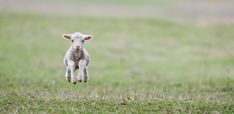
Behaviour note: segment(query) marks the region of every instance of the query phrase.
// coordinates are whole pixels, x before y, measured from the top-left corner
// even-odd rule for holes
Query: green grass
[[[0,113],[28,113],[32,112],[37,113],[43,112],[52,113],[77,113],[82,112],[91,113],[96,112],[147,113],[151,112],[166,113],[233,113],[234,111],[234,47],[234,25],[197,26],[190,24],[177,23],[168,21],[139,18],[108,18],[80,16],[63,16],[28,14],[2,13],[0,19]],[[65,67],[63,64],[63,57],[70,44],[61,37],[63,33],[75,32],[76,31],[92,34],[95,38],[91,41],[87,42],[86,46],[91,56],[91,62],[89,67],[90,73],[90,79],[87,84],[81,83],[76,85],[66,82],[65,77]]]

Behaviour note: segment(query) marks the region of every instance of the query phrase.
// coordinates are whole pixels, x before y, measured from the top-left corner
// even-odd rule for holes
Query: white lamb
[[[77,33],[69,34],[65,34],[63,35],[64,39],[69,40],[70,40],[71,44],[71,45],[66,54],[64,58],[64,63],[66,66],[66,74],[65,72],[66,79],[69,83],[70,81],[74,84],[78,83],[77,82],[76,75],[75,77],[75,72],[78,68],[78,81],[81,82],[82,82],[82,79],[85,82],[87,82],[88,78],[88,66],[90,59],[89,55],[87,51],[84,47],[84,44],[86,40],[89,40],[93,37],[90,35],[83,35],[82,33],[76,32]]]

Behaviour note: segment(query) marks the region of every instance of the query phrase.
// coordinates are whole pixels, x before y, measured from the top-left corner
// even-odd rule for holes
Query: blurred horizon
[[[18,13],[31,13],[45,15],[52,15],[83,16],[106,17],[113,17],[124,18],[128,17],[133,18],[142,18],[157,19],[173,21],[180,22],[191,23],[199,25],[211,25],[230,24],[234,24],[234,12],[233,14],[234,9],[233,5],[234,1],[230,0],[177,0],[173,1],[165,0],[136,0],[133,5],[133,0],[107,1],[109,0],[97,0],[93,1],[89,0],[66,0],[68,1],[60,0],[15,0],[0,0],[0,12],[5,13],[9,12]]]

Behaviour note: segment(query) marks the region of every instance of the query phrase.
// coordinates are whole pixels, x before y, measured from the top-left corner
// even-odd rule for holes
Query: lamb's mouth
[[[80,51],[82,49],[78,48],[73,49],[76,51]]]

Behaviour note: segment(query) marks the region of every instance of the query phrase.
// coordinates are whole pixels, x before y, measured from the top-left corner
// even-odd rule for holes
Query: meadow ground
[[[204,25],[200,25],[192,23],[184,23],[168,19],[167,20],[154,18],[114,16],[68,15],[51,15],[35,12],[26,12],[2,11],[0,18],[0,113],[40,113],[44,112],[49,113],[106,113],[110,112],[129,113],[193,113],[234,113],[234,39],[234,24],[228,23],[223,23]],[[63,33],[72,32],[76,31],[93,34],[94,39],[86,43],[86,47],[91,56],[90,68],[90,80],[86,83],[79,83],[76,85],[66,82],[65,77],[65,67],[63,64],[63,58],[66,51],[70,44],[61,37]]]

